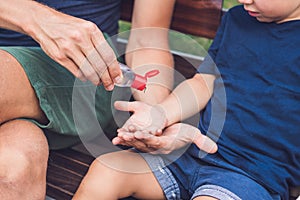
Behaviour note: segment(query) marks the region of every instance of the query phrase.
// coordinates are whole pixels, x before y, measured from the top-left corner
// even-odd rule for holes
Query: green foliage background
[[[224,0],[224,1],[223,5],[224,3],[223,7],[227,9],[239,4],[237,0]]]

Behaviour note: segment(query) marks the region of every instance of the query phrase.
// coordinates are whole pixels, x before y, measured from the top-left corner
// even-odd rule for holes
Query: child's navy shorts
[[[260,184],[248,176],[247,173],[225,161],[218,153],[207,155],[203,158],[199,158],[199,155],[194,155],[195,149],[196,148],[193,144],[184,154],[177,157],[173,155],[160,155],[142,154],[142,155],[152,170],[163,190],[167,200],[184,200],[193,199],[199,196],[209,196],[217,199],[224,200],[279,200],[280,196],[276,194],[272,194]]]

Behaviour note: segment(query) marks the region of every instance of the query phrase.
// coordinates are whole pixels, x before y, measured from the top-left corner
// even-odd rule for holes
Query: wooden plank
[[[71,149],[65,149],[61,150],[50,151],[50,154],[47,175],[47,194],[48,196],[57,200],[71,200],[79,185],[83,177],[86,173],[90,164],[95,159],[91,156],[78,151]],[[135,200],[134,198],[128,197],[121,200]]]
[[[79,175],[88,170],[89,165],[88,161],[87,163],[83,163],[81,164],[77,162],[77,161],[66,156],[62,154],[61,154],[57,156],[56,155],[55,160],[49,160],[49,165],[52,166],[58,166],[65,170],[69,170],[73,172],[75,174]],[[54,153],[50,153],[51,156],[52,158]]]
[[[223,0],[176,0],[171,26],[171,29],[188,34],[204,37],[212,39],[214,38],[216,32],[220,22],[222,13]],[[133,4],[134,0],[122,0],[121,13],[121,19],[127,21],[131,21],[131,18],[133,10]]]
[[[186,78],[190,78],[196,73],[196,69],[198,65],[202,62],[199,60],[197,60],[184,57],[185,56],[174,55],[175,69],[175,70]]]
[[[59,156],[64,156],[70,159],[72,159],[76,160],[79,164],[90,163],[94,160],[90,155],[78,152],[68,148],[66,149],[64,149],[52,151],[53,157],[50,156],[50,158],[54,159]]]
[[[48,196],[56,200],[71,200],[73,195],[74,194],[71,194],[67,191],[62,191],[58,186],[48,183],[47,184],[47,196]]]
[[[220,22],[222,10],[222,0],[176,0],[172,22],[171,27],[173,29],[181,32],[198,36],[210,38],[210,39],[214,38],[216,32]]]
[[[122,0],[121,6],[121,10],[120,19],[126,21],[131,22],[132,18],[133,8],[134,4],[134,0]]]
[[[47,173],[51,176],[47,176],[47,195],[57,200],[62,199],[66,200],[67,199],[71,199],[78,187],[81,181],[83,176],[79,176],[75,175],[71,172],[64,169],[58,166],[51,166],[51,164],[48,168],[48,172]]]
[[[71,199],[78,187],[83,177],[86,173],[92,161],[94,160],[93,157],[71,149],[65,149],[63,150],[50,151],[49,162],[48,160],[47,181],[47,195],[58,200],[61,199],[66,200]]]

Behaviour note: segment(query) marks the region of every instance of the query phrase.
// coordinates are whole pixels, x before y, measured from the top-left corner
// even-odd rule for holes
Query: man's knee
[[[47,141],[41,129],[40,129],[35,125],[30,122],[22,120],[15,120],[3,124],[0,128],[0,140],[3,145],[0,146],[0,175],[1,179],[13,182],[17,181],[21,181],[21,179],[26,179],[31,180],[30,176],[35,175],[35,177],[41,177],[45,176],[46,169],[47,165],[48,155],[48,146]]]
[[[31,170],[31,166],[30,159],[26,158],[28,157],[24,155],[24,153],[19,151],[19,150],[6,149],[1,151],[0,158],[0,164],[1,162],[0,169],[0,178],[3,182],[12,183],[21,183],[22,181],[20,180],[25,179],[26,179],[26,175],[29,175]]]
[[[4,193],[0,195],[0,199],[37,199],[41,200],[45,198],[46,190],[46,169],[47,165],[46,162],[42,163],[34,159],[29,158],[29,155],[26,155],[18,150],[7,149],[6,151],[2,151],[0,157],[0,190]]]
[[[31,154],[40,154],[40,155],[31,157],[23,152],[18,151],[20,150],[14,150],[8,149],[3,151],[2,150],[0,157],[0,176],[2,180],[6,180],[12,182],[19,181],[24,178],[24,179],[29,178],[29,177],[34,175],[39,176],[41,176],[46,169],[47,165],[47,160],[46,162],[47,155],[42,155],[41,153],[35,152],[37,153],[32,152]],[[43,156],[43,159],[38,158]]]
[[[0,192],[0,198],[9,199],[45,199],[46,179],[46,173],[48,157],[48,143],[41,129],[31,122],[23,120],[13,120],[3,123],[0,127],[0,182],[1,180],[0,190],[4,191],[2,195]]]

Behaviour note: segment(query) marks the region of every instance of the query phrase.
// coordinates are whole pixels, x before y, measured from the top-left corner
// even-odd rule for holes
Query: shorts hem
[[[200,196],[208,196],[213,197],[218,199],[227,200],[242,200],[238,196],[225,188],[221,187],[222,186],[212,185],[204,185],[200,187],[195,191],[195,192],[191,199],[193,199]]]

